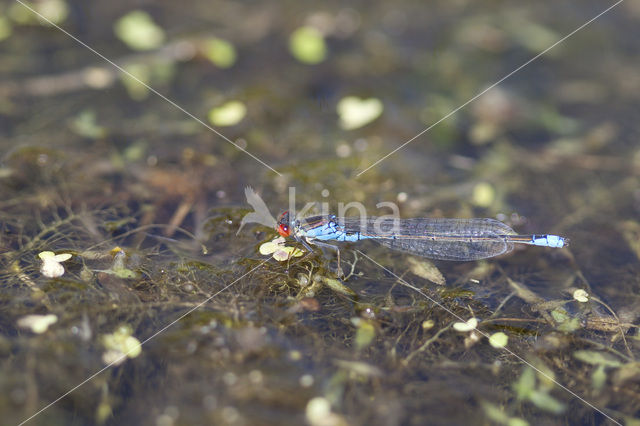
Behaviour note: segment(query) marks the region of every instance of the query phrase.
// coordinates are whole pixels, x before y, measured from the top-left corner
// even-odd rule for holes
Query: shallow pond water
[[[468,1],[327,3],[198,1],[111,2],[44,0],[28,3],[0,1],[0,410],[5,424],[309,424],[313,425],[410,424],[637,424],[640,420],[639,318],[640,270],[640,163],[638,2],[624,1],[558,44],[557,43],[615,3],[562,1],[549,4]],[[372,216],[389,213],[377,203],[393,203],[402,217],[496,217],[523,234],[550,233],[569,237],[568,248],[525,247],[496,258],[471,262],[428,261],[366,242],[341,246],[341,277],[334,252],[320,249],[280,261],[259,251],[278,235],[270,225],[241,222],[252,209],[244,188],[252,187],[275,218],[294,201],[298,209],[308,203],[337,212],[341,203],[360,203]],[[61,28],[36,18],[35,10]]]

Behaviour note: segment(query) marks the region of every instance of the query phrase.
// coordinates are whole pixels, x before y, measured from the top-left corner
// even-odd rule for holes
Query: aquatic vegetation
[[[292,55],[299,61],[303,63],[313,65],[324,61],[328,53],[328,50],[322,33],[316,28],[309,26],[305,26],[297,29],[290,35],[289,42],[289,48]]]
[[[507,345],[508,341],[508,337],[505,333],[501,332],[496,332],[489,337],[489,343],[495,348],[503,348]]]
[[[477,318],[470,318],[468,321],[464,322],[457,322],[453,324],[454,331],[455,330],[459,332],[470,332],[476,329],[478,322]]]
[[[265,255],[272,255],[274,259],[281,262],[286,261],[292,257],[299,257],[304,255],[304,251],[296,247],[290,246],[285,246],[285,239],[282,237],[278,237],[273,240],[262,244],[259,249],[260,254]]]
[[[140,341],[138,339],[131,335],[133,331],[130,326],[120,326],[112,333],[102,336],[102,342],[106,350],[102,355],[102,359],[105,364],[114,365],[119,365],[127,358],[137,358],[142,352]]]
[[[355,96],[349,96],[340,100],[337,105],[336,109],[340,119],[340,126],[346,130],[353,130],[364,126],[374,121],[382,114],[384,107],[382,101],[376,98],[361,99]]]
[[[231,100],[220,106],[214,108],[209,111],[208,118],[210,123],[216,126],[224,127],[229,126],[233,126],[239,123],[246,115],[246,105],[240,101],[235,100]]]
[[[236,61],[237,54],[233,44],[226,40],[215,37],[203,41],[201,48],[203,53],[212,63],[221,68],[230,68]]]
[[[558,37],[584,17],[585,8],[570,8],[553,17],[545,5],[531,4],[488,9],[478,2],[389,5],[371,1],[364,10],[328,4],[314,11],[302,2],[247,4],[236,2],[178,4],[159,0],[145,12],[83,5],[70,13],[66,2],[35,2],[34,7],[64,5],[47,16],[200,119],[224,128],[225,137],[276,168],[281,176],[261,166],[149,90],[30,15],[14,4],[0,20],[4,78],[0,84],[1,155],[0,160],[0,378],[0,406],[5,422],[18,424],[63,395],[67,395],[31,420],[49,424],[397,424],[577,424],[603,422],[604,416],[559,387],[563,385],[616,421],[634,422],[640,407],[638,278],[639,274],[638,167],[635,73],[629,52],[633,14],[614,12],[562,45],[561,55],[543,57],[359,177],[360,171],[439,120]],[[573,238],[567,250],[521,250],[487,261],[455,264],[412,257],[367,244],[342,247],[341,258],[278,239],[266,214],[288,208],[289,186],[296,189],[296,205],[359,201],[372,211],[380,201],[394,200],[403,217],[494,217],[527,234],[544,230]],[[263,200],[252,212],[244,201],[249,191]]]
[[[28,315],[19,319],[16,324],[20,327],[30,329],[33,333],[40,334],[46,332],[51,325],[56,323],[58,319],[56,315],[52,314],[45,315]]]
[[[166,37],[162,28],[156,24],[149,14],[140,10],[135,10],[128,13],[117,20],[114,25],[114,31],[118,38],[128,45],[132,50],[149,50],[159,48],[164,42]]]
[[[70,259],[73,256],[69,253],[56,254],[50,251],[43,251],[38,254],[38,256],[43,262],[40,270],[43,275],[50,278],[54,278],[62,276],[64,273],[64,266],[59,262],[63,262]]]

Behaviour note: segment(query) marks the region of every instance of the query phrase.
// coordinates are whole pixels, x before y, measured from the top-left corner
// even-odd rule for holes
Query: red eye
[[[291,232],[290,231],[289,226],[284,224],[280,224],[277,229],[278,233],[282,236],[285,237],[289,237]]]

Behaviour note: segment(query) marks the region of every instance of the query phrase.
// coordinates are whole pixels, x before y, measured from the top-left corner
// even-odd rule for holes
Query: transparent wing
[[[403,219],[379,218],[370,217],[365,220],[358,218],[342,218],[337,220],[347,233],[360,233],[360,239],[372,239],[385,246],[390,248],[433,259],[448,260],[476,260],[495,256],[507,253],[513,249],[513,243],[508,236],[516,234],[510,227],[501,222],[491,219],[443,219],[425,218]]]

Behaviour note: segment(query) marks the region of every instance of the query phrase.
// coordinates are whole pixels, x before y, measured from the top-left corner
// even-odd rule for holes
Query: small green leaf
[[[587,350],[581,350],[573,353],[574,357],[579,360],[593,365],[597,365],[607,367],[619,367],[624,364],[614,357],[614,356],[604,352],[593,351]]]
[[[382,113],[384,108],[382,101],[376,98],[361,99],[354,96],[347,96],[339,101],[337,105],[337,112],[340,118],[340,126],[346,130],[352,130],[362,127],[378,118]]]
[[[143,11],[135,10],[118,19],[114,25],[114,31],[117,37],[126,44],[133,50],[151,50],[162,46],[165,40],[164,30],[155,23],[149,14]]]
[[[315,28],[307,26],[299,28],[292,33],[289,40],[289,48],[292,55],[299,61],[306,64],[316,64],[321,62],[327,57],[327,48],[322,33]]]
[[[141,344],[139,340],[132,335],[132,328],[128,325],[124,325],[117,328],[113,333],[109,334],[103,335],[101,340],[104,346],[107,350],[103,355],[103,361],[106,363],[114,362],[116,365],[124,361],[124,357],[133,358],[137,357],[141,352]]]
[[[422,329],[424,330],[428,330],[434,327],[435,325],[435,321],[431,319],[430,319],[422,322]]]
[[[55,314],[48,314],[46,315],[28,315],[21,318],[17,321],[19,327],[31,329],[31,331],[35,333],[40,334],[44,333],[49,327],[51,325],[57,322],[58,318]]]
[[[583,289],[578,289],[574,291],[573,296],[574,299],[579,302],[584,303],[588,302],[589,298],[589,296],[587,292]]]
[[[603,388],[605,384],[607,379],[606,366],[600,364],[594,371],[591,378],[593,387],[596,392],[599,392]]]
[[[130,97],[135,100],[138,101],[144,100],[149,94],[148,86],[150,83],[152,70],[148,65],[141,63],[128,63],[123,68],[127,73],[121,73],[119,76]]]
[[[571,318],[570,320],[558,325],[557,330],[562,332],[569,333],[573,332],[581,328],[582,328],[581,322],[579,318],[575,317],[577,318]]]
[[[550,412],[554,414],[562,414],[566,408],[565,404],[557,400],[546,392],[542,391],[534,390],[529,395],[528,399],[537,407],[545,411]]]
[[[567,310],[565,310],[561,308],[557,308],[553,310],[550,313],[553,319],[558,323],[562,323],[566,321],[570,318],[566,311]]]
[[[20,24],[39,24],[45,26],[51,26],[51,24],[62,24],[68,16],[69,12],[69,8],[66,1],[62,0],[43,0],[35,2],[31,1],[24,2],[37,13],[34,13],[22,4],[15,2],[9,7],[7,15],[14,21]]]
[[[376,333],[375,327],[371,323],[360,318],[353,318],[359,321],[352,321],[357,328],[355,339],[355,346],[358,351],[370,345],[375,337]]]
[[[234,46],[229,42],[225,40],[217,38],[210,38],[212,39],[205,40],[203,46],[203,53],[207,59],[220,68],[229,68],[236,62],[236,51]]]
[[[454,331],[455,330],[459,332],[468,332],[474,330],[477,326],[479,321],[475,318],[471,318],[466,322],[457,322],[453,324]]]
[[[498,349],[503,348],[507,345],[508,341],[508,337],[505,333],[501,332],[496,332],[489,337],[489,342],[491,346]]]
[[[327,277],[323,277],[323,282],[332,290],[344,295],[354,297],[352,296],[356,296],[356,293],[348,287],[343,284],[339,280]]]
[[[494,188],[490,183],[484,182],[480,182],[475,185],[473,189],[471,198],[471,202],[478,207],[487,208],[494,204],[496,196],[496,192]]]
[[[71,121],[70,126],[73,131],[80,136],[92,139],[98,139],[104,137],[106,134],[106,129],[103,127],[98,125],[95,112],[91,110],[85,110],[81,112]]]
[[[534,370],[528,366],[524,368],[524,369],[519,379],[513,385],[513,387],[516,392],[518,399],[522,400],[528,398],[528,397],[534,389],[536,384],[536,378]]]
[[[232,126],[237,124],[246,116],[246,106],[242,102],[233,100],[235,101],[230,101],[218,107],[211,109],[208,116],[209,122],[216,126],[224,127],[225,126]]]
[[[134,271],[126,268],[117,268],[112,271],[115,276],[124,279],[135,278],[139,275]]]
[[[481,405],[484,411],[486,416],[491,420],[495,422],[503,425],[507,424],[509,420],[509,416],[505,412],[503,408],[490,403],[485,401],[482,401]]]

